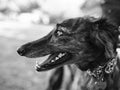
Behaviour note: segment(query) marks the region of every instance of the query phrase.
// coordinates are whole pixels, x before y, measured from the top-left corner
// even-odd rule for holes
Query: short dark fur
[[[18,51],[19,54],[23,56],[30,57],[39,57],[47,55],[51,53],[63,52],[67,52],[71,55],[70,59],[63,63],[55,67],[60,67],[65,65],[72,64],[76,65],[80,70],[85,71],[89,69],[92,70],[100,65],[104,65],[108,60],[113,58],[115,57],[117,53],[116,51],[118,40],[118,27],[113,24],[109,22],[105,19],[104,18],[100,19],[98,19],[90,17],[86,17],[82,18],[78,18],[70,19],[66,20],[61,23],[56,25],[56,28],[52,31],[46,36],[41,39],[26,44],[21,47]],[[105,76],[107,85],[104,90],[120,90],[119,86],[120,83],[119,78],[120,80],[119,74],[120,76],[119,67],[117,64],[113,73]],[[81,72],[79,76],[79,83],[80,82],[78,86],[79,88],[79,90],[98,90],[100,89],[95,89],[94,84],[95,80],[91,80],[94,78],[90,76],[85,72]],[[49,88],[53,88],[49,90],[59,90],[60,87],[61,89],[61,81],[63,76],[63,68],[57,68],[54,75],[57,76],[56,80],[52,80],[51,78],[50,82],[52,82],[55,84],[56,84],[57,80],[60,81],[59,85],[57,87],[53,87],[56,85],[53,85],[50,84]],[[58,31],[62,32],[62,35],[59,35]],[[73,82],[75,80],[73,79],[69,82]],[[63,31],[62,28],[65,28]],[[118,60],[118,64],[120,65],[119,62]],[[71,72],[73,72],[72,70],[71,68]],[[81,79],[83,82],[80,81]],[[61,76],[58,75],[61,74]],[[72,77],[75,75],[71,76]]]
[[[119,26],[120,24],[120,0],[105,0],[105,1],[102,5],[101,3],[101,7],[103,11],[103,15],[110,20],[115,23],[117,23],[115,24]]]

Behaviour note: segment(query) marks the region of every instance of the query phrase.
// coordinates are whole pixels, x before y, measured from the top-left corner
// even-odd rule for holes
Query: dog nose
[[[25,54],[25,49],[21,48],[20,47],[17,51],[19,55],[24,56]]]

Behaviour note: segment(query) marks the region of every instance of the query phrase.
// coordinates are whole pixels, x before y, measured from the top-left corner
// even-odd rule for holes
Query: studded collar
[[[104,65],[103,66],[99,66],[92,71],[88,69],[87,72],[89,75],[95,78],[97,82],[104,82],[105,76],[104,78],[104,74],[111,74],[114,70],[115,67],[117,63],[117,55],[116,57],[111,59]]]

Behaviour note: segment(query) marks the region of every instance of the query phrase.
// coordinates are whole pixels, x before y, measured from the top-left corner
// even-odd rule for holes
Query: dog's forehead
[[[65,27],[70,28],[74,26],[75,26],[76,23],[79,23],[83,21],[83,19],[81,18],[76,18],[72,19],[69,19],[65,20],[61,23],[58,25]]]
[[[77,31],[79,27],[79,31],[86,27],[87,26],[90,26],[88,24],[91,22],[92,24],[91,20],[90,20],[87,18],[72,18],[74,19],[69,19],[65,20],[61,23],[57,24],[57,27],[63,28],[61,27],[67,28],[67,30],[69,30],[71,32],[76,32],[76,29]],[[87,24],[87,25],[86,25],[86,24]]]

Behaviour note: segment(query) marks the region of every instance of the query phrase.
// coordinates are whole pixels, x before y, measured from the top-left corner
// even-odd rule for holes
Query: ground
[[[35,61],[36,60],[43,61],[41,60],[45,58],[31,59],[30,59],[23,57],[19,56],[16,51],[18,47],[27,42],[30,41],[37,39],[43,36],[51,30],[52,26],[36,25],[27,25],[22,23],[7,21],[3,21],[5,22],[0,22],[0,58],[0,90],[45,90],[45,89],[47,85],[48,79],[51,71],[47,72],[36,72],[34,67]]]

